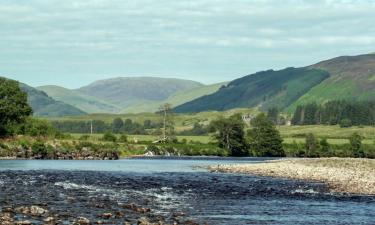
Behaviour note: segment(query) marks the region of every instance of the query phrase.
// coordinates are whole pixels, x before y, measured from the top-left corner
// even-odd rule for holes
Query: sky
[[[71,88],[77,88],[97,80],[114,77],[145,76],[170,77],[193,80],[208,84],[230,80],[262,70],[277,69],[310,65],[322,60],[342,55],[355,55],[375,52],[375,1],[368,0],[204,0],[31,0],[0,0],[0,75],[18,80],[33,86],[53,84]]]

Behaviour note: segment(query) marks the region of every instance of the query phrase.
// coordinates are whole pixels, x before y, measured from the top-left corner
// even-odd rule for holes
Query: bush
[[[31,147],[32,148],[32,152],[35,154],[39,154],[43,159],[47,154],[47,148],[43,141],[39,141],[39,140],[35,142],[34,142]]]
[[[353,133],[350,138],[349,140],[350,142],[350,149],[352,152],[353,156],[358,158],[363,157],[365,156],[362,145],[362,141],[364,138],[360,135],[357,133]]]
[[[128,138],[127,135],[123,134],[119,137],[118,141],[123,143],[127,143],[128,142]]]
[[[103,135],[102,140],[105,141],[111,142],[115,142],[117,141],[117,137],[113,134],[111,132],[107,132]]]

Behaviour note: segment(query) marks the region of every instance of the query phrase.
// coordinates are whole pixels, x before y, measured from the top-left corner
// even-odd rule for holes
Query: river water
[[[64,215],[63,224],[69,224],[74,217],[83,216],[93,221],[98,220],[97,215],[110,210],[113,213],[121,211],[123,204],[133,203],[140,207],[146,207],[152,210],[146,215],[154,220],[162,218],[167,222],[179,221],[183,224],[188,224],[194,221],[200,224],[342,224],[375,224],[375,196],[356,196],[335,194],[329,193],[325,185],[318,183],[312,183],[239,174],[233,174],[211,173],[197,166],[237,163],[256,163],[265,159],[234,159],[201,158],[197,159],[126,159],[115,161],[74,161],[0,160],[0,207],[25,205],[42,204],[57,215]],[[108,224],[123,224],[124,217],[108,219]],[[129,221],[143,215],[134,215],[127,215]],[[33,221],[38,225],[38,220]]]

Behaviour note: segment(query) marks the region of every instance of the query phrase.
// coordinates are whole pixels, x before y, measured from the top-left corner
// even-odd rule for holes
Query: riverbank
[[[264,163],[235,165],[225,165],[209,166],[208,169],[212,172],[239,173],[247,173],[257,175],[292,179],[310,181],[322,182],[328,185],[331,192],[371,195],[375,195],[375,160],[373,159],[336,158],[322,158],[318,159],[287,159],[263,162]]]

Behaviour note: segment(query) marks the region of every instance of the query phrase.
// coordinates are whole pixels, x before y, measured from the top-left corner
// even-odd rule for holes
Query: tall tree
[[[122,133],[120,132],[124,131],[124,121],[120,118],[115,118],[112,123],[112,127],[113,133]]]
[[[268,119],[272,121],[274,124],[278,125],[279,123],[279,111],[277,107],[273,107],[269,109],[268,110],[267,115]]]
[[[14,126],[20,124],[24,122],[26,118],[32,114],[32,108],[28,105],[27,100],[27,94],[22,91],[21,90],[17,81],[10,80],[5,78],[0,78],[0,136],[11,135],[14,130]]]
[[[236,114],[226,118],[220,118],[211,122],[210,127],[212,132],[215,132],[214,138],[218,141],[219,147],[227,149],[232,156],[248,156],[249,154],[245,138],[245,134],[244,129],[245,125],[240,114]]]
[[[162,105],[160,105],[158,113],[159,113],[161,117],[162,131],[162,141],[168,142],[174,139],[174,120],[173,115],[172,108],[171,104],[167,103]]]
[[[249,130],[247,135],[252,153],[256,156],[267,157],[282,157],[286,155],[283,149],[282,143],[283,141],[278,131],[273,123],[267,117],[264,113],[261,113],[251,121],[252,129]]]

